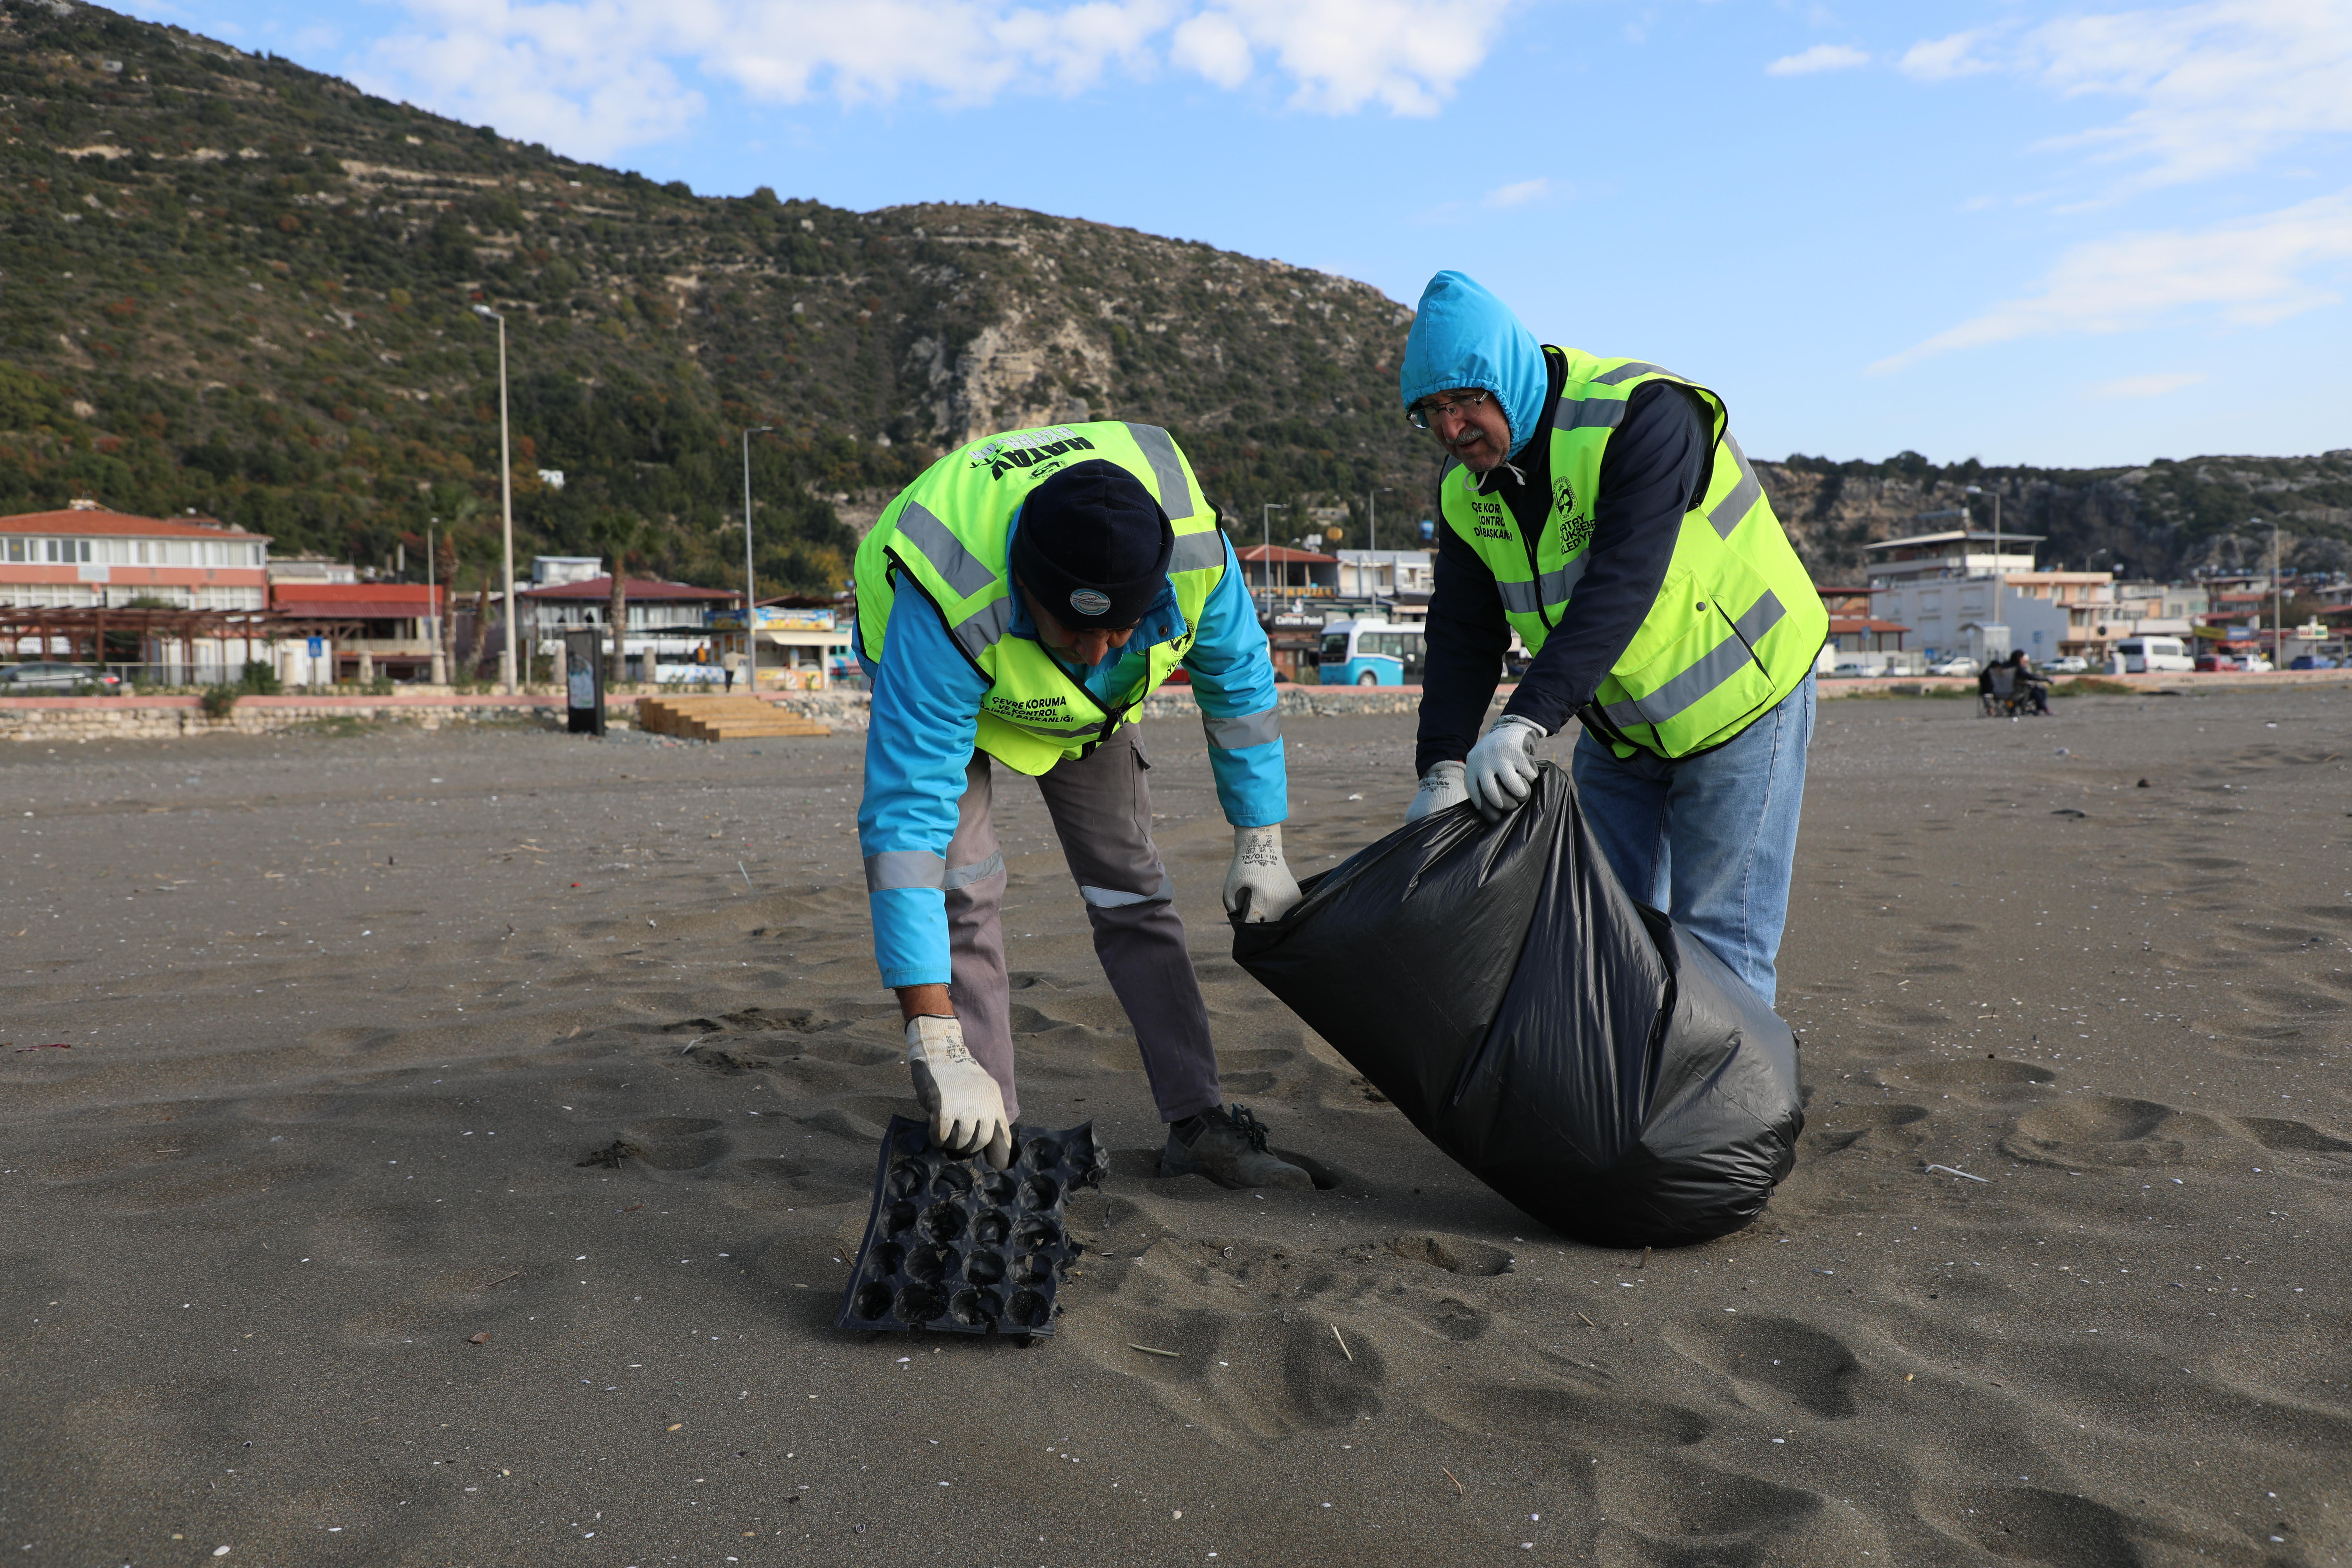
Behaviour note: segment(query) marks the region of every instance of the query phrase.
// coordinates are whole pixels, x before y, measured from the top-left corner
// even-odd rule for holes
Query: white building
[[[1427,551],[1341,550],[1336,552],[1339,562],[1338,595],[1344,598],[1393,598],[1409,595],[1427,596],[1433,585],[1433,553]]]
[[[2020,648],[2040,662],[2072,655],[2102,661],[2114,640],[2132,630],[2116,599],[2112,572],[2046,572],[2034,570],[2032,549],[2042,536],[1953,531],[1867,545],[1873,617],[1907,625],[1919,651],[1930,661],[1962,655],[1979,661]]]

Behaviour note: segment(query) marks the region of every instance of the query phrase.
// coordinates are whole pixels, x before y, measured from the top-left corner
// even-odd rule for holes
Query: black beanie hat
[[[1160,506],[1134,475],[1107,460],[1090,458],[1056,473],[1036,487],[1023,506],[1011,552],[1011,565],[1024,584],[1055,620],[1073,628],[1121,630],[1137,625],[1163,590],[1173,549],[1173,528]]]

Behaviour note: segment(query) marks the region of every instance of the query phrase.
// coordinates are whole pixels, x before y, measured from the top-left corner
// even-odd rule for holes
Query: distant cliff
[[[2352,570],[2352,448],[2312,458],[2215,458],[2158,461],[2142,468],[2085,470],[1931,464],[1913,452],[1877,464],[1800,458],[1756,465],[1780,514],[1821,580],[1857,576],[1866,542],[1958,527],[1957,516],[1917,521],[1919,512],[1950,512],[1967,503],[1974,528],[1993,527],[1993,495],[2000,499],[2000,522],[2004,531],[2044,536],[2039,553],[2043,565],[2118,570],[2131,575],[2169,577],[2199,566],[2267,563],[2271,549],[2270,521],[2280,523],[2281,551],[2288,564],[2309,570]]]

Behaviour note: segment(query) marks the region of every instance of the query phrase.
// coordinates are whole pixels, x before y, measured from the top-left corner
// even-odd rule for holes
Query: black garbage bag
[[[1755,1218],[1790,1168],[1802,1124],[1796,1041],[1790,1028],[1702,943],[1625,893],[1587,829],[1569,775],[1546,764],[1528,805],[1496,826],[1465,805],[1411,824],[1302,885],[1306,896],[1281,921],[1234,925],[1234,958],[1353,1065],[1443,1151],[1531,1216],[1595,1246],[1690,1244],[1735,1231]]]

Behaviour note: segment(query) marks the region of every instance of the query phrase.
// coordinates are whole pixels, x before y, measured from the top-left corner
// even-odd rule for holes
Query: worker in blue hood
[[[1721,397],[1654,364],[1543,344],[1503,301],[1461,271],[1442,271],[1424,289],[1399,373],[1404,413],[1447,451],[1415,768],[1422,779],[1408,820],[1466,801],[1496,819],[1526,801],[1537,771],[1536,742],[1581,721],[1572,767],[1587,821],[1630,894],[1673,915],[1770,1002],[1787,900],[1814,698],[1812,665],[1827,636],[1827,616],[1736,440]],[[1533,657],[1492,730],[1479,734],[1513,633]]]

